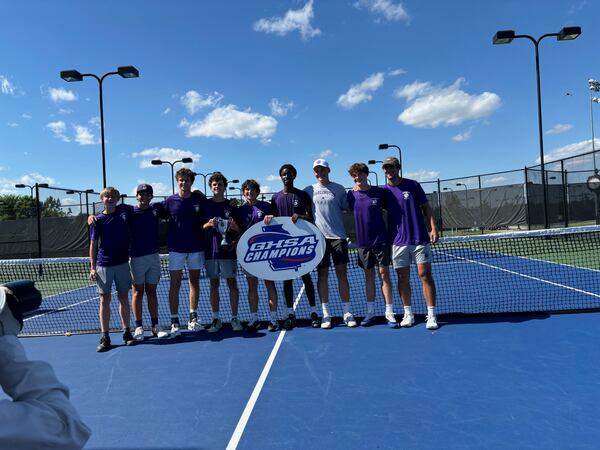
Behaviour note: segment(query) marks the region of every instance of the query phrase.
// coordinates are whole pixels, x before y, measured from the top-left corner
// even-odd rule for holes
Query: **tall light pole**
[[[543,193],[544,228],[549,228],[546,185],[544,159],[543,132],[542,116],[541,93],[540,73],[539,62],[539,44],[544,38],[556,36],[559,41],[576,39],[581,33],[581,29],[578,25],[571,27],[563,27],[559,33],[548,33],[543,35],[537,39],[529,35],[516,35],[514,30],[502,30],[497,32],[493,38],[493,44],[509,44],[514,39],[524,38],[529,40],[534,44],[535,50],[537,93],[538,119],[540,155],[540,163]]]
[[[398,151],[399,155],[400,169],[400,178],[402,178],[402,159],[401,150],[399,146],[392,144],[379,144],[378,148],[380,149],[378,150],[386,150],[390,147],[395,147]]]
[[[26,188],[24,187],[30,188],[30,196],[33,201],[33,191],[35,187],[35,184],[34,186],[30,185],[22,184],[15,184],[14,187],[17,188]]]
[[[133,66],[120,66],[116,72],[110,72],[106,73],[100,77],[92,73],[82,74],[76,70],[68,70],[60,72],[60,77],[67,82],[77,82],[82,81],[84,77],[93,77],[98,81],[99,85],[100,120],[101,130],[102,162],[103,188],[107,187],[106,176],[105,145],[104,128],[103,103],[103,82],[106,77],[112,75],[119,75],[124,78],[135,78],[139,77],[139,71]]]
[[[79,194],[79,205],[80,209],[79,214],[82,214],[82,197],[83,191],[75,190],[67,190],[65,193],[69,195],[71,195],[77,193]]]
[[[213,172],[209,172],[205,174],[204,173],[196,172],[195,171],[195,175],[199,175],[203,177],[203,181],[204,191],[205,197],[206,195],[206,191],[207,187],[206,183],[207,177],[213,174]]]
[[[594,124],[593,111],[593,103],[600,103],[600,97],[593,97],[593,92],[600,92],[600,82],[593,79],[589,79],[588,83],[590,94],[590,118],[591,122],[592,144],[594,173],[597,174],[598,170],[596,165],[595,142]]]
[[[243,193],[242,188],[235,186],[231,186],[230,185],[229,190],[237,190],[239,191],[240,201],[244,200],[243,199]]]
[[[378,178],[378,174],[377,173],[373,171],[369,171],[369,175],[372,174],[376,175],[375,176],[376,182],[376,186],[379,186]]]
[[[37,225],[38,245],[38,258],[42,258],[42,247],[41,226],[41,207],[39,195],[39,188],[47,188],[50,186],[46,183],[35,183],[34,188],[35,188],[36,206]],[[41,272],[41,265],[40,270]]]
[[[174,183],[175,176],[174,171],[174,165],[177,163],[184,163],[184,164],[193,162],[193,158],[188,157],[177,160],[176,160],[172,162],[164,160],[157,159],[155,160],[151,160],[151,164],[153,165],[157,165],[168,164],[171,166],[172,184],[172,193],[175,194]]]

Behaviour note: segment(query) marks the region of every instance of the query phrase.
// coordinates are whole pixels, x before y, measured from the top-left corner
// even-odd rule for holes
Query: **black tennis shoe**
[[[96,349],[97,352],[105,352],[111,349],[111,342],[109,337],[102,336],[100,340],[99,344]]]
[[[320,328],[321,324],[321,319],[316,312],[312,312],[310,318],[311,316],[311,326],[314,328]]]
[[[136,342],[132,335],[131,331],[128,329],[124,331],[123,336],[123,342],[128,346],[132,345]]]
[[[275,321],[276,322],[269,322],[267,329],[270,332],[276,332],[280,330],[280,327],[279,322]]]
[[[296,318],[294,314],[289,314],[287,319],[285,319],[283,326],[283,327],[285,330],[289,330],[293,329],[296,325]]]

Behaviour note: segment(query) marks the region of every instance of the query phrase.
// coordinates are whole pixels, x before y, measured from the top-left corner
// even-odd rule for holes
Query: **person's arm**
[[[95,239],[91,239],[90,242],[89,254],[90,258],[90,273],[89,277],[91,281],[96,281],[96,259],[98,251],[98,241]]]
[[[68,388],[58,381],[51,366],[45,362],[28,360],[21,344],[15,334],[0,335],[0,387],[12,400],[0,400],[0,449],[27,450],[37,448],[60,449],[70,450],[83,448],[91,433],[90,429],[83,423],[70,401]],[[17,321],[6,306],[1,314],[2,322]],[[8,329],[17,330],[21,327],[3,327],[3,334]]]
[[[423,203],[421,206],[422,211],[426,221],[429,223],[431,228],[430,235],[431,242],[434,243],[438,241],[439,237],[435,218],[431,206],[427,203]]]
[[[296,213],[292,215],[292,223],[296,223],[298,219],[302,219],[314,223],[314,220],[312,206],[312,196],[305,190],[311,188],[310,186],[300,192],[303,193],[299,195],[305,198],[303,198],[305,205],[305,209],[304,214],[296,214]]]

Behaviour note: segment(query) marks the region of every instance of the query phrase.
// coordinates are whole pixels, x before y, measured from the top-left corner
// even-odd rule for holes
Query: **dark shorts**
[[[359,248],[358,251],[357,258],[359,267],[366,269],[372,269],[375,265],[387,267],[391,264],[391,248],[388,244],[376,247],[368,248]]]
[[[348,248],[348,242],[344,239],[326,239],[325,242],[326,242],[325,251],[323,258],[319,264],[318,264],[317,268],[328,268],[330,265],[330,260],[332,257],[334,266],[345,264],[349,263]]]

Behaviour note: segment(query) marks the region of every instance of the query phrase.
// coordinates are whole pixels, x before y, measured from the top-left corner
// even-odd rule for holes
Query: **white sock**
[[[427,307],[428,317],[435,317],[435,307],[433,306],[429,306]]]
[[[323,313],[323,317],[330,317],[330,311],[329,313],[328,303],[323,303],[321,304]]]
[[[342,303],[343,309],[344,314],[350,313],[350,302],[345,303],[345,302]]]
[[[195,309],[190,308],[190,311],[188,312],[193,313],[197,313],[197,310]]]
[[[212,315],[213,320],[216,319],[220,318],[219,317],[219,311],[215,311],[217,312],[213,312]]]
[[[370,316],[374,315],[374,300],[368,300],[367,303],[367,314]]]
[[[288,314],[294,315],[295,313],[293,307],[288,307],[287,310]]]
[[[385,310],[386,314],[394,314],[393,311],[393,305],[391,304],[386,304],[385,306]]]
[[[257,321],[257,314],[256,312],[252,312],[250,315],[251,319],[251,322],[253,322]]]
[[[412,315],[412,310],[411,306],[404,306],[404,313],[410,315]]]

